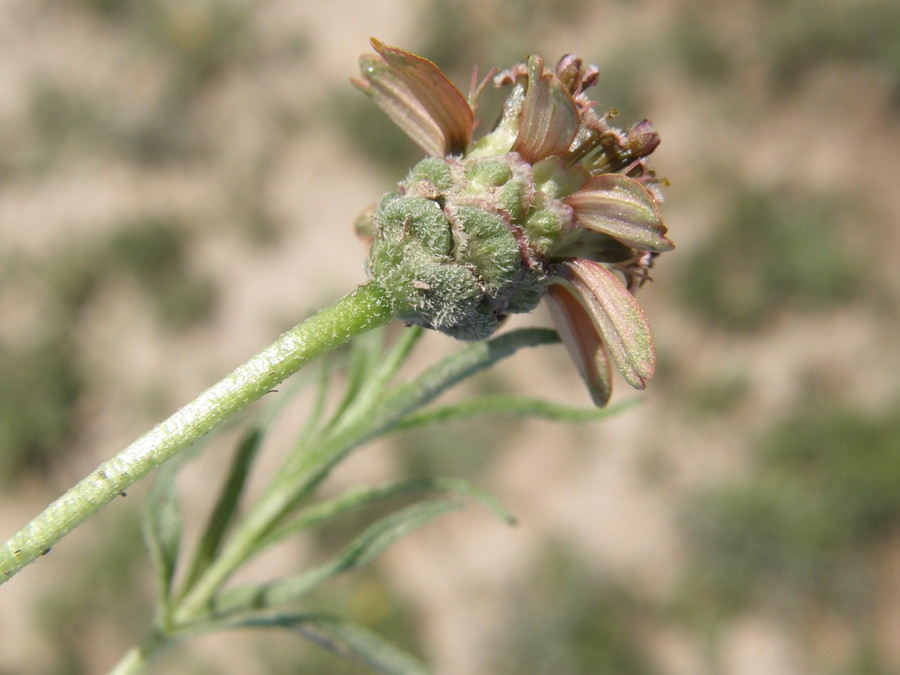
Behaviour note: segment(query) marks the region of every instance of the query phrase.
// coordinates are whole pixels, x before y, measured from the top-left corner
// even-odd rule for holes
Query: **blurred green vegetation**
[[[716,326],[731,330],[749,330],[761,328],[776,315],[786,310],[825,309],[853,299],[863,285],[865,270],[841,238],[838,225],[844,212],[834,195],[807,195],[781,190],[767,191],[741,186],[733,190],[721,221],[701,245],[681,260],[682,275],[677,291],[682,304]]]
[[[647,620],[646,606],[624,586],[589,571],[577,557],[564,546],[548,542],[534,570],[515,591],[509,607],[510,618],[490,672],[499,675],[528,673],[532,675],[594,675],[600,673],[619,673],[631,675],[644,675],[658,672],[646,655],[639,636],[641,624]]]
[[[146,583],[151,571],[141,536],[139,519],[140,509],[127,506],[108,518],[102,536],[97,538],[93,545],[73,560],[66,572],[43,589],[34,610],[42,638],[53,649],[47,648],[49,667],[41,672],[47,675],[88,675],[96,671],[97,662],[109,657],[97,658],[98,645],[132,644],[141,638],[153,617],[152,586]],[[104,626],[104,636],[98,641],[88,638],[87,626]]]
[[[670,53],[686,74],[700,82],[709,82],[715,84],[724,83],[734,72],[733,56],[709,20],[703,20],[703,14],[699,12],[689,17],[685,16],[671,26],[666,44],[662,47],[663,51]]]
[[[891,540],[900,530],[900,401],[877,415],[827,401],[798,409],[767,431],[756,443],[754,469],[747,479],[702,490],[685,503],[684,521],[692,555],[692,588],[723,610],[738,610],[752,603],[793,597],[818,602],[856,618],[874,607],[878,546]]]
[[[136,81],[148,82],[158,75],[162,82],[147,106],[136,114],[123,111],[113,96],[83,88],[85,83],[70,80],[57,81],[47,74],[39,75],[32,85],[30,95],[31,121],[40,152],[38,166],[54,165],[54,154],[63,149],[61,143],[78,144],[82,151],[89,154],[99,151],[118,155],[139,165],[154,165],[175,161],[185,162],[196,161],[198,153],[213,151],[216,141],[196,116],[194,108],[217,78],[249,57],[247,46],[251,43],[252,27],[249,13],[244,5],[226,0],[201,0],[189,3],[166,1],[142,2],[107,0],[81,0],[75,5],[83,11],[110,22],[110,28],[133,45],[135,59],[123,65]],[[156,62],[156,73],[137,72],[141,57],[149,57]]]
[[[128,275],[152,301],[162,323],[173,328],[186,327],[209,318],[214,307],[215,289],[210,279],[196,275],[191,268],[187,255],[190,242],[188,225],[176,218],[151,216],[128,223],[117,229],[106,244],[107,253],[91,257],[95,260],[108,260],[110,273]]]
[[[439,475],[475,479],[490,467],[496,456],[492,451],[503,436],[502,423],[488,419],[475,419],[463,422],[445,423],[433,429],[411,430],[396,438],[395,443],[404,476],[423,477]]]
[[[751,390],[751,386],[746,372],[736,370],[731,372],[723,372],[690,388],[683,388],[682,403],[686,413],[694,419],[705,420],[719,420],[728,416],[737,408]]]
[[[895,103],[900,104],[900,30],[900,6],[891,0],[879,0],[867,2],[821,2],[817,0],[794,0],[786,3],[772,3],[759,26],[760,43],[768,61],[775,87],[780,93],[793,88],[808,71],[826,65],[840,63],[872,67],[890,81]]]
[[[23,345],[0,345],[0,370],[3,374],[3,385],[0,389],[0,481],[4,486],[12,483],[25,471],[47,471],[50,458],[65,451],[77,429],[76,409],[79,398],[85,387],[84,378],[79,370],[74,352],[75,347],[70,335],[57,326]]]

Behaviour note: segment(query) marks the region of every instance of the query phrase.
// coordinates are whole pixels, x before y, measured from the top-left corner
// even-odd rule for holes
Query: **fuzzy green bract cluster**
[[[467,341],[489,337],[508,313],[530,312],[545,297],[553,320],[596,405],[603,406],[610,400],[612,366],[635,388],[643,388],[655,371],[655,356],[649,322],[631,292],[648,281],[655,256],[673,249],[659,209],[659,182],[645,161],[660,142],[649,121],[640,121],[623,131],[607,124],[614,114],[598,115],[585,90],[595,84],[600,72],[572,54],[564,55],[551,71],[536,54],[504,71],[493,72],[465,96],[427,59],[372,39],[376,53],[360,57],[361,79],[352,81],[429,155],[357,225],[373,240],[368,265],[369,280],[385,289],[399,318]],[[476,140],[478,95],[491,80],[495,87],[510,87],[498,122],[491,132]]]
[[[399,318],[407,323],[435,329],[463,340],[481,340],[491,335],[506,315],[534,310],[544,291],[542,266],[532,259],[524,228],[526,216],[534,216],[529,206],[534,190],[530,168],[515,155],[461,161],[455,158],[426,158],[415,166],[396,191],[383,196],[374,213],[375,233],[368,260],[369,277],[380,280],[393,296]]]

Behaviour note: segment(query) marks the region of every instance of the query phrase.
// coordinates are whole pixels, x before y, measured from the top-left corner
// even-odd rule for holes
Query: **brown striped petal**
[[[370,42],[379,55],[365,55],[360,58],[362,80],[353,80],[354,84],[372,97],[376,104],[428,154],[438,157],[450,154],[462,154],[470,144],[474,122],[474,115],[466,99],[432,61],[400,49],[387,46],[373,38]]]
[[[628,383],[635,388],[643,389],[648,379],[652,378],[655,368],[655,353],[649,324],[640,305],[614,274],[600,264],[590,260],[576,259],[556,264],[553,270],[556,275],[550,281],[562,284],[580,301],[601,336],[607,352]]]
[[[535,55],[529,58],[528,67],[528,82],[518,134],[512,149],[527,161],[532,164],[548,157],[563,154],[569,149],[579,129],[580,117],[577,105],[572,97],[553,74],[544,71],[542,62],[539,56]]]
[[[562,284],[552,284],[544,297],[557,330],[588,389],[594,403],[599,407],[605,406],[611,395],[611,377],[610,366],[599,334],[586,310],[573,294],[568,287]]]
[[[580,189],[562,200],[573,208],[576,222],[582,228],[604,233],[631,247],[644,251],[663,252],[673,250],[674,244],[665,236],[667,231],[663,224],[657,201],[650,191],[637,181],[621,174],[604,174],[590,179]]]

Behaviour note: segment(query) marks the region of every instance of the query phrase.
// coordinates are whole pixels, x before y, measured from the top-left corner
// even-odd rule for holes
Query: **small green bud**
[[[482,200],[508,215],[512,222],[520,221],[531,206],[535,190],[530,166],[516,155],[508,154],[497,157],[467,160],[465,167],[465,197]]]
[[[572,231],[572,213],[571,209],[558,200],[549,198],[542,193],[538,193],[539,197],[536,201],[535,206],[528,213],[525,219],[524,228],[527,233],[530,243],[534,250],[545,256],[558,245],[559,241]]]
[[[437,190],[442,191],[449,190],[453,184],[453,179],[450,167],[443,159],[429,157],[421,161],[412,168],[405,182],[409,185],[419,182],[426,182],[434,185]]]
[[[391,196],[380,204],[375,218],[385,234],[389,235],[388,247],[401,247],[411,245],[422,248],[433,257],[448,256],[451,252],[453,243],[446,216],[435,201],[415,195],[398,197]]]

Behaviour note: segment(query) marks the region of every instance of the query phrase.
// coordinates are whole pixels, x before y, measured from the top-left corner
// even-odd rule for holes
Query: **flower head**
[[[607,403],[611,392],[611,365],[615,365],[632,387],[643,388],[654,372],[654,349],[648,322],[631,292],[647,281],[654,257],[674,247],[661,220],[659,183],[645,161],[660,141],[648,120],[622,131],[609,125],[612,113],[600,116],[584,91],[598,81],[598,69],[566,54],[550,71],[538,55],[492,76],[495,87],[510,87],[498,125],[475,141],[477,98],[492,77],[484,78],[466,98],[430,60],[372,40],[376,53],[360,58],[361,79],[354,81],[428,154],[393,191],[383,197],[370,217],[372,240],[367,272],[391,291],[400,319],[471,341],[489,336],[507,314],[530,311],[545,297],[556,327],[598,406]]]

